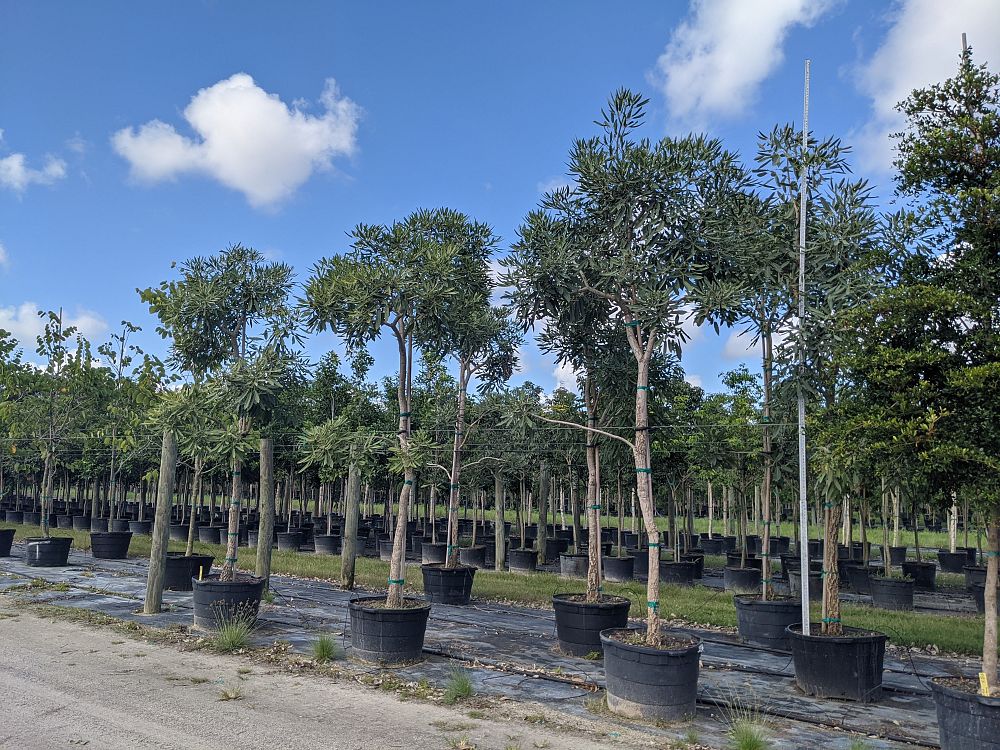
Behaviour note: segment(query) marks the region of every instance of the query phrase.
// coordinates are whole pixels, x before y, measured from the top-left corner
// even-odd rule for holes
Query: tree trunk
[[[341,578],[344,588],[352,591],[354,587],[356,561],[358,524],[361,496],[361,478],[357,462],[356,447],[352,447],[352,453],[348,471],[344,529],[342,535]]]
[[[494,476],[495,527],[495,571],[500,572],[504,571],[506,547],[506,530],[504,514],[505,507],[503,478],[499,470]]]
[[[985,613],[982,670],[987,676],[993,695],[1000,695],[1000,672],[998,672],[998,644],[997,601],[998,571],[1000,567],[1000,520],[1000,510],[995,510],[988,529],[987,571],[984,595]]]
[[[220,582],[231,582],[235,580],[238,548],[241,494],[242,494],[241,470],[242,462],[238,459],[234,459],[232,463],[232,474],[226,545],[226,556],[220,575]]]
[[[837,559],[838,555],[837,540],[838,528],[841,522],[842,508],[842,503],[829,503],[825,513],[824,554],[823,618],[821,632],[826,635],[842,635],[842,626],[840,620],[840,606],[839,597],[840,589]],[[802,575],[808,575],[808,571],[802,571]]]
[[[188,518],[188,528],[185,555],[190,557],[193,553],[193,549],[196,524],[196,518],[199,514],[195,512],[194,501],[195,498],[201,490],[202,482],[203,460],[200,456],[195,459],[192,501],[191,511]]]
[[[167,428],[163,434],[155,516],[152,538],[149,568],[144,609],[144,614],[156,614],[161,611],[163,586],[166,564],[166,555],[169,544],[169,524],[177,457],[177,446],[175,434]]]
[[[259,486],[259,517],[255,575],[265,579],[265,588],[269,587],[269,578],[271,570],[272,542],[274,535],[275,507],[275,497],[273,439],[269,438],[261,438],[259,448],[260,481]]]
[[[548,507],[550,483],[550,476],[548,464],[543,460],[540,465],[539,474],[539,507],[537,527],[538,564],[544,564],[546,547]]]

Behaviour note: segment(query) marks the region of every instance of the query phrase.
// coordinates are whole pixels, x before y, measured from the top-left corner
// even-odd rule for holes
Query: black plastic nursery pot
[[[7,523],[22,524],[23,522],[23,511],[13,511],[9,510],[5,512],[5,520]]]
[[[890,564],[894,566],[899,566],[906,560],[907,546],[889,546]]]
[[[720,537],[705,538],[703,537],[701,541],[701,546],[704,550],[706,554],[719,555],[724,551],[724,539]]]
[[[614,582],[625,582],[633,580],[634,574],[634,566],[635,558],[631,557],[606,557],[602,559],[604,571],[604,577],[607,581]]]
[[[206,630],[215,630],[221,624],[239,619],[256,620],[265,585],[265,579],[252,576],[238,576],[236,580],[229,582],[222,582],[217,574],[198,579],[192,578],[194,617],[194,627]]]
[[[453,568],[446,568],[442,563],[421,566],[425,596],[428,601],[444,604],[465,605],[470,602],[476,568],[470,566],[460,565]]]
[[[105,532],[109,530],[108,528],[109,520],[108,518],[91,518],[90,523],[90,531],[97,532]]]
[[[510,549],[508,552],[508,563],[510,572],[528,573],[536,571],[537,561],[537,554],[534,550],[528,549]]]
[[[459,548],[459,562],[463,565],[475,568],[482,568],[486,567],[486,546],[482,545],[476,545],[465,548]]]
[[[186,524],[170,524],[168,534],[170,540],[177,541],[187,541],[188,527]]]
[[[330,535],[318,535],[314,536],[314,549],[317,554],[333,555],[337,555],[341,553],[342,545],[342,537],[338,534],[332,534]]]
[[[690,552],[681,555],[681,561],[694,563],[694,579],[700,579],[703,577],[704,569],[704,561],[705,557],[704,552]]]
[[[689,561],[661,561],[659,564],[660,577],[661,583],[683,586],[694,586],[696,563]]]
[[[422,651],[427,622],[431,608],[430,603],[412,598],[405,599],[406,607],[398,609],[388,609],[384,607],[385,597],[360,597],[351,601],[349,605],[351,624],[352,658],[385,666],[416,662],[422,658]]]
[[[965,550],[953,552],[941,549],[937,552],[937,556],[942,572],[955,573],[962,573],[965,566],[968,565],[968,556]]]
[[[73,529],[73,516],[67,515],[57,515],[57,522],[56,527],[60,529]]]
[[[212,565],[214,561],[214,557],[210,555],[198,555],[186,556],[182,553],[176,552],[167,552],[163,589],[175,591],[191,591],[193,586],[192,580],[203,579],[210,575]]]
[[[726,591],[733,591],[741,593],[751,593],[760,589],[762,582],[762,575],[761,570],[754,568],[743,568],[728,566],[724,569],[724,587]]]
[[[788,626],[801,622],[801,605],[799,601],[790,597],[779,597],[764,601],[759,595],[735,595],[734,602],[736,611],[738,632],[742,640],[749,643],[786,651],[790,649],[787,631]]]
[[[560,651],[571,655],[585,657],[603,653],[601,634],[603,630],[626,628],[631,604],[629,599],[624,597],[602,594],[597,602],[587,603],[585,594],[562,593],[554,595],[552,601],[554,610]]]
[[[91,548],[92,556],[96,559],[126,559],[132,536],[132,532],[91,532]]]
[[[203,543],[219,544],[220,542],[222,527],[214,526],[200,526],[198,529],[198,540]]]
[[[695,715],[699,672],[700,640],[689,636],[668,636],[665,648],[654,648],[642,644],[643,630],[629,628],[608,629],[600,633],[604,656],[608,708],[614,713],[625,717],[651,720],[674,721]]]
[[[807,637],[801,633],[801,623],[796,623],[787,628],[793,659],[797,684],[804,693],[818,697],[851,700],[865,703],[877,701],[881,697],[884,655],[887,636],[880,633],[845,627],[843,636],[820,636],[821,626],[817,623],[811,624],[812,634]]]
[[[130,531],[130,522],[126,519],[110,519],[110,530],[116,532],[125,532]],[[76,526],[76,521],[74,521],[74,526]]]
[[[985,614],[985,584],[976,584],[969,588],[973,598],[978,614],[982,615]],[[998,592],[997,605],[998,614],[1000,614],[1000,592]]]
[[[41,526],[41,512],[24,511],[23,514],[23,523],[26,525],[30,525]]]
[[[15,533],[15,529],[0,529],[0,557],[6,557],[10,556],[11,549]]]
[[[941,750],[1000,750],[1000,697],[987,697],[976,694],[978,683],[949,679],[940,679],[931,681],[933,696],[935,700]],[[957,689],[957,685],[964,682],[965,689]]]
[[[444,563],[446,560],[447,543],[438,543],[424,542],[421,549],[422,561],[423,564],[431,564]]]
[[[975,585],[985,585],[987,569],[985,566],[970,566],[963,567],[966,589],[971,591],[971,587]]]
[[[37,567],[59,567],[67,565],[69,552],[72,542],[72,537],[34,537],[25,539],[25,563],[30,566]]]
[[[900,611],[913,611],[914,583],[911,579],[898,579],[888,578],[872,575],[869,580],[873,606],[882,609]]]
[[[904,574],[913,579],[916,590],[934,591],[937,567],[933,562],[927,562],[907,561],[902,563],[901,567]]]
[[[303,534],[299,531],[293,531],[291,532],[283,532],[277,534],[277,545],[279,551],[298,551],[302,543]]]
[[[870,594],[870,568],[860,563],[846,565],[847,580],[851,589],[855,592],[861,594]]]
[[[569,554],[565,553],[560,555],[560,576],[568,578],[586,578],[589,567],[589,557],[585,554]]]
[[[810,572],[809,577],[809,601],[820,601],[822,598],[823,582],[821,573],[817,572]],[[790,594],[795,597],[801,597],[801,571],[793,568],[788,570]]]
[[[129,521],[129,529],[133,534],[142,535],[150,535],[152,528],[152,521]]]

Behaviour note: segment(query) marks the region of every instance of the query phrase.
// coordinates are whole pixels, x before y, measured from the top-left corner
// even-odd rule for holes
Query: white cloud
[[[569,363],[564,361],[559,363],[553,371],[553,376],[556,388],[562,388],[574,392],[578,392],[578,371]]]
[[[737,331],[732,331],[726,340],[723,350],[723,355],[726,359],[739,360],[750,358],[756,354],[757,347],[751,345],[751,338],[749,334],[742,334]]]
[[[28,166],[26,156],[22,153],[13,153],[0,159],[0,185],[15,192],[20,193],[33,184],[50,185],[66,176],[66,165],[63,160],[51,155],[45,157],[44,165],[39,169]]]
[[[290,197],[315,171],[331,169],[333,157],[351,155],[355,150],[360,109],[351,99],[341,95],[334,80],[329,78],[320,99],[324,112],[318,115],[308,114],[300,104],[286,105],[279,97],[260,88],[248,74],[238,73],[198,92],[182,113],[197,137],[190,138],[178,132],[173,125],[157,120],[150,121],[136,129],[129,127],[116,132],[111,139],[114,149],[130,163],[132,176],[138,180],[151,183],[172,179],[185,174],[204,174],[244,194],[250,204],[256,207],[273,206]]]
[[[41,334],[44,328],[44,320],[37,314],[41,308],[34,302],[27,301],[17,306],[0,307],[0,328],[8,331],[26,348],[33,349],[36,337]],[[99,336],[107,330],[107,324],[99,314],[85,309],[78,309],[75,315],[64,314],[64,326],[75,326],[82,335],[91,340]]]
[[[5,246],[0,241],[0,268],[7,268],[9,265],[9,256]]]
[[[559,189],[573,186],[575,183],[565,176],[556,176],[543,181],[538,182],[536,185],[537,192],[542,195],[553,192]]]
[[[692,0],[689,15],[673,32],[666,48],[659,58],[652,79],[665,95],[672,118],[677,122],[698,127],[712,117],[732,117],[741,114],[755,99],[759,86],[780,64],[784,58],[783,46],[789,31],[798,26],[811,26],[837,4],[837,0]]]
[[[989,61],[994,69],[1000,61],[1000,2],[979,0],[954,0],[944,3],[939,0],[902,0],[896,3],[889,18],[891,25],[880,47],[856,70],[857,86],[871,101],[870,118],[854,135],[862,165],[869,170],[889,170],[895,150],[888,135],[901,129],[904,118],[893,108],[914,89],[940,81],[955,74],[961,49],[961,34],[966,31],[977,62]]]
[[[699,375],[694,373],[686,372],[684,378],[689,384],[695,387],[702,387],[703,383],[703,378]]]

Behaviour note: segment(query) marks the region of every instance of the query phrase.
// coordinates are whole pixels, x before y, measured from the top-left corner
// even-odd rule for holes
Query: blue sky
[[[706,0],[702,2],[380,2],[249,2],[95,3],[0,0],[0,323],[33,349],[37,309],[64,307],[68,318],[99,343],[125,318],[145,328],[139,343],[158,354],[166,350],[135,290],[169,277],[171,263],[242,241],[293,265],[303,280],[317,258],[345,250],[347,232],[358,222],[391,222],[416,208],[446,205],[490,223],[508,246],[520,222],[546,187],[562,181],[571,140],[594,133],[593,121],[610,92],[624,85],[650,96],[649,137],[704,129],[749,158],[757,132],[801,116],[803,59],[812,58],[811,127],[819,134],[835,134],[856,145],[855,170],[871,179],[883,200],[891,197],[889,133],[896,125],[891,106],[911,89],[951,74],[966,30],[981,60],[1000,61],[1000,4],[992,0],[900,0]],[[682,359],[691,381],[716,389],[719,373],[755,359],[730,333],[696,332]],[[520,376],[550,388],[568,374],[529,344]],[[311,338],[307,349],[314,358],[337,344],[329,335]],[[378,375],[393,365],[376,350]]]

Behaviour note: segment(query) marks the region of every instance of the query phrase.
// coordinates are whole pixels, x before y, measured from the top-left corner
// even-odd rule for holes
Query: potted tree
[[[187,260],[180,266],[181,278],[140,292],[140,296],[160,322],[158,333],[171,340],[171,362],[199,380],[212,375],[208,397],[228,420],[217,436],[214,449],[229,461],[231,476],[225,558],[219,574],[193,581],[195,627],[214,628],[220,621],[238,617],[255,619],[266,581],[261,577],[237,573],[236,568],[244,482],[241,471],[245,457],[255,448],[250,435],[255,422],[266,423],[293,358],[286,344],[295,331],[296,315],[289,303],[294,273],[286,263],[268,263],[258,251],[235,244],[215,256]],[[161,569],[163,561],[151,559],[151,570]],[[165,555],[166,544],[153,546],[158,555]]]
[[[704,256],[710,251],[713,217],[722,214],[734,182],[742,178],[734,157],[723,150],[718,142],[702,137],[665,139],[655,144],[632,138],[643,120],[647,99],[625,89],[613,94],[600,122],[601,137],[577,141],[570,154],[569,173],[576,186],[545,197],[540,210],[528,216],[527,226],[558,223],[562,252],[554,253],[545,269],[555,285],[574,295],[589,295],[608,304],[620,338],[625,340],[635,362],[634,435],[632,439],[588,425],[587,433],[625,442],[634,458],[639,502],[649,542],[645,632],[615,627],[602,632],[609,708],[618,713],[671,720],[693,712],[697,681],[699,642],[689,636],[664,634],[659,616],[659,562],[660,532],[655,522],[649,426],[649,376],[652,359],[678,349],[683,337],[682,321]]]
[[[464,215],[446,209],[420,210],[391,225],[358,225],[353,231],[350,253],[321,260],[306,285],[305,305],[311,326],[317,329],[331,328],[352,350],[365,347],[387,329],[395,343],[399,362],[396,386],[398,429],[391,467],[402,474],[386,597],[359,597],[350,603],[352,639],[355,657],[385,664],[409,661],[420,658],[430,603],[403,596],[407,522],[417,468],[424,464],[431,440],[412,431],[412,372],[414,348],[434,342],[434,335],[448,326],[451,299],[462,287],[471,248],[465,240],[469,222]]]

